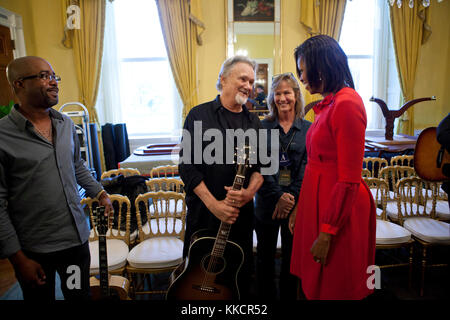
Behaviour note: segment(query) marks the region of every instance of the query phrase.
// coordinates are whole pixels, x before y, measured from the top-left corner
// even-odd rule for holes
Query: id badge
[[[291,163],[291,162],[287,153],[288,152],[281,152],[280,155],[279,163],[280,167],[288,167]]]
[[[286,167],[281,167],[279,177],[279,181],[278,181],[280,186],[289,186],[291,182],[291,171]]]

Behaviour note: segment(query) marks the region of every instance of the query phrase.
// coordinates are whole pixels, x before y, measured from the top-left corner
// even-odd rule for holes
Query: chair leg
[[[425,276],[426,262],[427,249],[426,246],[423,246],[422,257],[422,264],[421,277],[420,292],[420,296],[422,297],[424,293]]]
[[[413,250],[413,245],[411,242],[410,246],[409,255],[409,282],[408,287],[410,291],[412,288],[412,281],[413,263],[413,256],[414,248]]]

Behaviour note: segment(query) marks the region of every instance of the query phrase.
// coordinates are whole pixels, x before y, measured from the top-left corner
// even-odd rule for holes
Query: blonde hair
[[[303,97],[301,94],[300,87],[298,82],[291,72],[277,75],[272,79],[272,83],[270,91],[268,98],[268,107],[270,111],[269,115],[266,116],[266,119],[273,121],[279,117],[278,113],[278,109],[276,106],[274,99],[274,94],[277,89],[282,81],[286,81],[294,91],[295,99],[296,100],[295,105],[295,118],[304,119],[304,104]]]

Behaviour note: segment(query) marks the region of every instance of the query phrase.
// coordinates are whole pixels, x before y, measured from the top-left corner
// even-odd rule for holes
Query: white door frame
[[[15,43],[15,49],[13,50],[14,58],[18,58],[21,57],[26,56],[26,51],[24,38],[22,18],[20,15],[10,11],[1,7],[0,8],[0,24],[9,28],[11,32],[11,38]]]

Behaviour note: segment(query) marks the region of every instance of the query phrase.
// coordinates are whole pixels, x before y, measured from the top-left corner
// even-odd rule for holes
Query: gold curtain
[[[62,43],[69,48],[73,48],[74,60],[77,76],[80,93],[80,101],[89,111],[91,122],[98,122],[98,119],[95,107],[99,84],[103,49],[103,41],[105,21],[105,12],[106,0],[65,0],[63,20],[65,26],[67,19],[67,15],[66,11],[67,7],[73,4],[77,5],[80,9],[80,29],[65,30],[65,37]]]
[[[428,14],[428,8],[424,8],[421,1],[415,1],[414,7],[410,8],[406,3],[400,8],[395,5],[390,8],[390,18],[396,57],[397,68],[399,72],[400,83],[404,102],[414,99],[414,88],[417,65],[421,46],[429,37],[431,31],[426,22]],[[410,135],[414,135],[414,107],[411,107],[400,117],[397,129],[397,133],[402,133]]]
[[[100,132],[97,113],[95,109],[95,105],[99,87],[102,59],[105,22],[105,18],[106,0],[64,0],[62,7],[63,11],[64,37],[62,42],[65,47],[73,49],[74,60],[79,88],[79,100],[88,110],[91,123],[97,123],[98,127],[97,135],[98,137],[102,170],[105,170],[102,138]],[[66,11],[70,5],[77,5],[79,8],[80,28],[68,29],[66,25],[68,14]]]
[[[199,0],[156,0],[161,23],[162,30],[171,68],[178,91],[183,102],[182,119],[183,121],[191,108],[198,104],[197,58],[197,45],[201,45],[201,30],[205,28],[201,21]]]
[[[346,0],[301,0],[301,4],[300,21],[307,31],[309,37],[321,34],[324,34],[332,37],[338,41],[340,36],[344,15],[346,4]],[[305,91],[305,105],[313,101],[321,100],[322,96],[318,94],[312,95]],[[306,117],[306,119],[312,121],[314,118],[314,114],[311,110]]]

